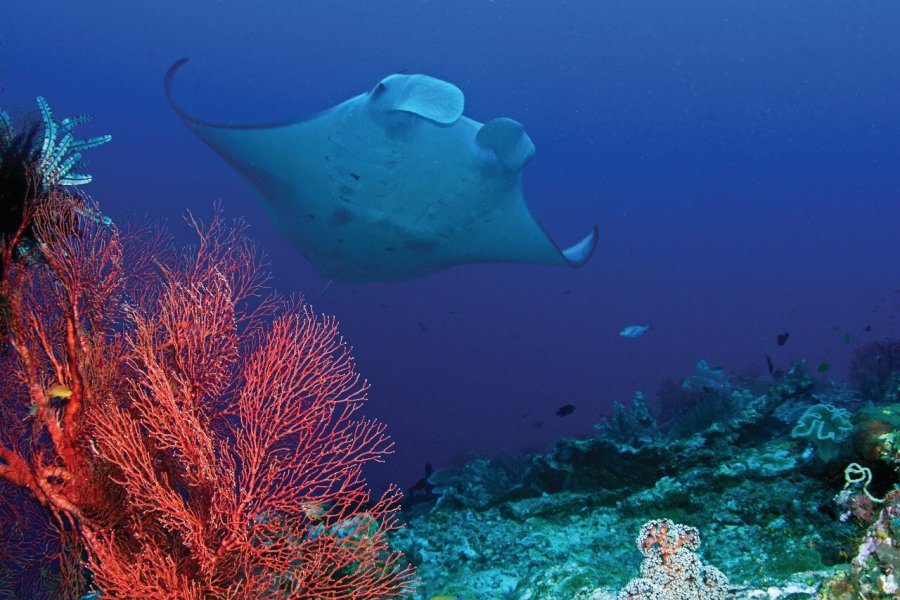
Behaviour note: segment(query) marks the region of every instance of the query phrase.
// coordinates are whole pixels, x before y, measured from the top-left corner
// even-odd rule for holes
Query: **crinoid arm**
[[[92,175],[75,173],[73,169],[80,165],[83,151],[103,145],[112,139],[111,135],[96,136],[85,140],[75,140],[73,132],[75,127],[90,120],[90,116],[82,115],[66,118],[60,121],[55,119],[47,101],[38,95],[37,102],[45,128],[38,166],[42,176],[42,183],[45,188],[57,185],[74,186],[86,184],[92,180]]]

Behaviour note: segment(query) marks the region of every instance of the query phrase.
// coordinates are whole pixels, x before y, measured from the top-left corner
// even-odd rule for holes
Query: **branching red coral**
[[[80,199],[56,191],[34,212],[32,225],[41,255],[28,260],[14,257],[15,239],[7,241],[2,292],[6,300],[9,347],[0,367],[15,376],[0,391],[0,479],[24,491],[46,511],[59,536],[59,555],[83,561],[104,598],[394,598],[410,590],[412,573],[388,547],[384,536],[394,528],[399,491],[393,488],[373,502],[361,473],[363,464],[381,459],[392,447],[382,424],[358,417],[367,389],[332,318],[319,316],[300,300],[288,301],[265,295],[265,279],[257,253],[238,225],[228,228],[217,213],[208,226],[187,218],[199,238],[196,246],[178,253],[156,232],[135,252],[141,232],[125,234],[85,216]],[[69,597],[83,591],[73,577]]]

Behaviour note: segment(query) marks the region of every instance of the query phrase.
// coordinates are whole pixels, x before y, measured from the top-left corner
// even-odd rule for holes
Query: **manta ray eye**
[[[387,89],[387,87],[383,82],[379,82],[375,87],[372,92],[373,95],[377,95],[383,92]]]

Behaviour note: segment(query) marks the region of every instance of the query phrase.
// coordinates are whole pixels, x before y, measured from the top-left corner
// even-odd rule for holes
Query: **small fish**
[[[461,600],[461,596],[458,594],[441,594],[439,595],[433,596],[428,600]]]
[[[872,330],[872,326],[870,325],[866,325],[863,330],[866,332],[871,332]]]
[[[556,412],[557,416],[563,417],[567,416],[571,414],[575,411],[575,406],[571,404],[567,404],[559,408]]]
[[[768,372],[770,375],[773,374],[774,370],[774,366],[773,362],[770,357],[766,354],[765,357],[767,362]]]
[[[321,301],[322,299],[331,287],[334,281],[334,279],[329,279],[325,284],[319,294],[317,301]]]
[[[427,332],[428,330],[424,323],[421,321],[417,321],[417,323],[419,327],[423,332]]]
[[[783,332],[785,333],[778,334],[776,340],[777,338],[777,342],[778,346],[784,346],[788,340],[790,336],[789,332]]]
[[[651,329],[652,324],[648,321],[648,325],[630,325],[625,327],[620,331],[619,335],[623,337],[632,338],[636,338],[641,336],[645,333]]]
[[[75,206],[73,210],[83,217],[87,218],[98,224],[108,227],[112,226],[113,223],[111,218],[90,207],[84,206]]]
[[[311,520],[317,520],[327,514],[327,506],[322,502],[313,500],[313,501],[302,502],[300,505],[302,510],[307,518]]]
[[[819,364],[817,370],[819,373],[823,373],[827,372],[830,368],[830,364],[827,362],[823,362]]]
[[[848,344],[851,342],[851,336],[849,333],[845,333],[843,337],[843,341]]]
[[[47,395],[53,398],[61,398],[66,399],[72,396],[73,392],[70,388],[62,384],[55,384],[46,390]]]

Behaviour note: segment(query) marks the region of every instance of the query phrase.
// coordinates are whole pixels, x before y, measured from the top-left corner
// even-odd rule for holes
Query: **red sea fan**
[[[305,303],[267,296],[258,255],[238,227],[226,227],[217,213],[208,226],[187,218],[198,237],[198,245],[180,252],[166,251],[167,241],[155,234],[135,251],[140,235],[121,234],[78,209],[80,200],[56,191],[33,215],[42,260],[26,263],[6,253],[8,267],[1,291],[7,300],[10,348],[2,361],[19,383],[0,390],[4,434],[0,452],[0,477],[28,492],[49,518],[67,555],[80,556],[102,597],[187,599],[234,598],[368,599],[398,597],[410,591],[413,573],[387,545],[386,534],[395,528],[399,491],[392,487],[379,499],[371,500],[361,473],[363,464],[381,459],[392,447],[382,424],[358,416],[368,385],[358,374],[333,319],[316,315]],[[76,595],[81,582],[73,577],[70,596]]]

